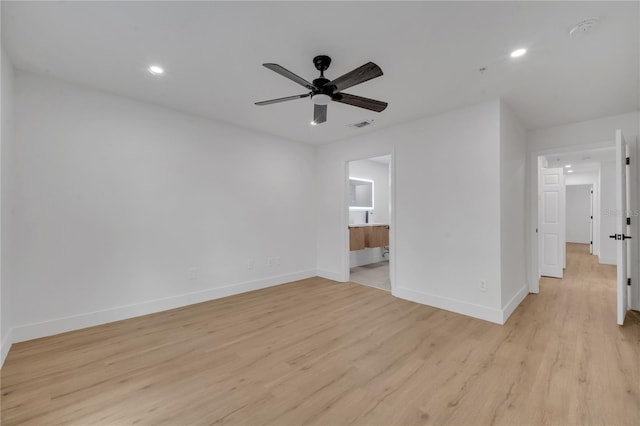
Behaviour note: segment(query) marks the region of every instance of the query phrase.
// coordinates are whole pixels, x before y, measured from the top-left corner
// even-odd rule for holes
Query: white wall
[[[552,148],[572,146],[577,146],[599,142],[614,141],[616,129],[622,129],[628,141],[632,137],[638,136],[638,127],[639,113],[636,111],[614,116],[605,117],[587,121],[567,124],[563,125],[540,129],[531,130],[527,132],[527,141],[529,151],[539,151]]]
[[[501,307],[505,313],[505,322],[508,317],[529,292],[526,280],[525,259],[525,181],[526,159],[526,134],[524,128],[518,119],[505,104],[501,102],[500,107],[500,233],[501,263]]]
[[[531,292],[538,292],[538,265],[537,250],[531,250],[538,238],[535,232],[538,223],[537,204],[537,156],[553,152],[574,151],[578,148],[598,147],[606,145],[613,146],[614,142],[616,129],[621,129],[628,141],[635,140],[639,134],[640,112],[636,111],[613,116],[541,129],[535,129],[527,132],[527,149],[528,153],[527,168],[527,213],[526,222],[527,272]],[[602,228],[599,235],[604,235]],[[604,198],[604,188],[601,194]],[[604,245],[603,239],[600,245]]]
[[[598,166],[598,172],[586,172],[566,174],[565,177],[565,186],[582,185],[591,185],[593,192],[593,243],[593,254],[599,256],[600,254],[600,222],[601,218],[600,205],[600,171]],[[609,188],[610,192],[613,189]]]
[[[383,155],[393,151],[392,176],[392,190],[395,194],[395,209],[391,225],[392,265],[392,291],[396,296],[498,322],[502,321],[501,301],[500,238],[500,102],[494,101],[385,129],[346,141],[320,146],[318,150],[318,270],[321,275],[345,281],[345,249],[348,243],[346,228],[345,163],[351,160]],[[487,292],[481,292],[478,286],[483,279],[488,283]]]
[[[1,231],[0,242],[0,364],[1,367],[12,343],[11,330],[11,311],[13,303],[11,295],[11,265],[12,267],[10,245],[13,228],[12,218],[13,214],[13,190],[12,186],[14,133],[13,124],[13,67],[5,51],[1,48],[1,56],[0,115],[1,119],[0,126],[0,189],[1,193],[0,202]]]
[[[374,208],[373,215],[369,215],[369,223],[374,223],[389,224],[389,165],[369,160],[354,161],[349,163],[349,176],[354,177],[368,179],[374,181]],[[378,247],[376,248],[367,248],[360,250],[350,251],[350,267],[360,266],[378,262],[387,259],[383,254],[383,249]],[[365,212],[361,210],[353,210],[349,212],[349,224],[360,224],[365,222]]]
[[[585,172],[581,173],[569,173],[565,174],[565,186],[586,185],[592,185],[596,183],[598,179],[599,172]]]
[[[568,243],[590,244],[591,238],[591,185],[566,185],[566,238]]]
[[[609,238],[609,235],[616,234],[617,230],[616,219],[617,204],[616,199],[616,165],[615,161],[601,162],[600,181],[600,218],[600,246],[599,263],[614,265],[616,264],[617,250],[616,241]]]
[[[16,240],[15,287],[14,338],[20,340],[188,304],[315,275],[315,151],[311,146],[288,141],[39,76],[17,72],[15,92],[16,120]]]

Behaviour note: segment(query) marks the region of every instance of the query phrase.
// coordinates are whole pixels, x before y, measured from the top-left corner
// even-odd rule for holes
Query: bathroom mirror
[[[374,184],[373,180],[351,177],[349,177],[349,193],[350,199],[349,208],[352,210],[372,210],[374,207]]]

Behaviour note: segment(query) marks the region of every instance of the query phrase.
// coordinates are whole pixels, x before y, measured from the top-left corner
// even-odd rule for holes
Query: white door
[[[589,252],[592,256],[593,254],[593,237],[594,239],[593,224],[594,220],[593,219],[594,210],[593,205],[594,200],[593,193],[593,184],[590,189],[590,212],[589,229],[590,239]]]
[[[540,275],[559,278],[563,277],[565,243],[564,239],[565,231],[565,192],[563,168],[542,168],[540,182],[541,188],[539,206],[539,227],[540,267]]]
[[[628,255],[627,260],[628,275],[631,279],[631,286],[628,286],[628,309],[640,311],[640,297],[639,260],[639,244],[640,236],[638,232],[638,211],[640,210],[638,206],[638,189],[637,182],[639,181],[637,164],[637,143],[633,140],[627,142],[627,157],[630,158],[630,164],[627,168],[627,209],[630,213],[629,215],[631,224],[628,229],[633,239],[628,241],[627,246]]]
[[[627,299],[627,281],[628,277],[627,264],[627,237],[631,234],[628,232],[627,219],[628,215],[627,206],[627,192],[626,188],[627,180],[627,166],[626,162],[627,154],[627,145],[621,131],[617,129],[616,134],[616,172],[617,224],[615,237],[617,245],[617,324],[623,325],[628,306]]]

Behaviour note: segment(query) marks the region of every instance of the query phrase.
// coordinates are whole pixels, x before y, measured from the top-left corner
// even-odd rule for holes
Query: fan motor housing
[[[321,77],[320,78],[314,79],[312,83],[317,88],[324,88],[325,84],[330,82],[331,81],[325,78]]]

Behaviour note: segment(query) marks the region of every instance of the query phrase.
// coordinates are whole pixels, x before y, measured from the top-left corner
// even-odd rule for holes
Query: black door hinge
[[[630,286],[631,286],[631,278],[628,278],[627,281],[627,285]]]
[[[626,157],[626,164],[629,165],[630,165],[630,157]]]
[[[593,216],[590,216],[590,219],[593,219]]]
[[[626,223],[627,225],[631,225],[631,218],[629,217],[627,218],[626,219]]]

